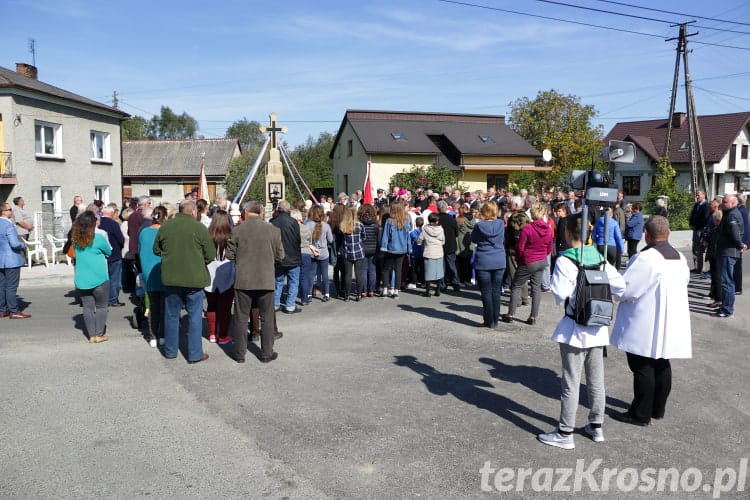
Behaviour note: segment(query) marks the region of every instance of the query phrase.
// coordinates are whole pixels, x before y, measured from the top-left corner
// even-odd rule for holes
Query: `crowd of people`
[[[168,359],[178,356],[181,309],[186,309],[187,361],[195,364],[208,358],[202,347],[204,317],[207,321],[209,342],[233,345],[233,360],[244,364],[248,340],[261,342],[260,362],[267,363],[279,358],[273,343],[283,335],[277,329],[276,313],[295,314],[315,302],[398,299],[400,292],[421,289],[425,297],[476,286],[484,313],[478,327],[497,328],[500,321],[512,324],[519,307],[532,303],[526,323],[534,326],[540,313],[541,293],[549,293],[566,309],[551,338],[559,344],[563,372],[560,421],[555,431],[537,436],[546,445],[572,449],[581,374],[585,371],[591,409],[584,432],[595,441],[603,441],[604,390],[603,355],[609,343],[625,351],[634,377],[634,399],[628,410],[614,418],[638,426],[663,417],[672,381],[669,359],[691,357],[687,287],[690,271],[685,258],[668,244],[669,226],[665,210],[644,220],[640,203],[625,203],[621,193],[613,207],[590,207],[589,218],[584,220],[583,201],[575,193],[537,196],[522,190],[515,195],[504,190],[463,193],[447,188],[441,193],[394,188],[389,197],[382,189],[372,204],[365,203],[361,192],[313,202],[277,201],[269,222],[265,221],[265,205],[255,200],[239,206],[220,199],[212,203],[187,197],[177,207],[166,202],[156,206],[147,195],[133,200],[120,211],[117,205],[94,202],[85,207],[79,195],[70,210],[73,221],[65,251],[75,260],[74,281],[89,343],[106,342],[107,309],[126,305],[119,299],[123,287],[142,307],[146,339]],[[735,296],[742,293],[742,257],[750,237],[745,197],[729,194],[711,202],[699,191],[689,220],[693,233],[693,272],[703,276],[705,261],[710,264],[711,296],[718,318],[733,316]],[[26,224],[13,224],[13,209],[6,203],[0,204],[0,317],[29,318],[18,309],[15,298]],[[582,266],[596,266],[606,273],[613,299],[620,302],[611,336],[608,325],[582,325],[573,314]],[[509,306],[504,314],[501,310],[501,294],[509,293]],[[624,271],[621,260],[626,251],[629,261]],[[638,250],[642,237],[647,245]]]

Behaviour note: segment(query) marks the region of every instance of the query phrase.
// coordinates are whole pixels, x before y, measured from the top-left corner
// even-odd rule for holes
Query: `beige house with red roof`
[[[473,190],[486,190],[489,186],[506,187],[510,173],[523,170],[546,171],[550,169],[534,165],[542,154],[506,125],[503,116],[487,115],[385,111],[347,110],[330,153],[333,163],[334,191],[350,193],[364,186],[367,162],[371,162],[372,187],[388,189],[391,177],[397,173],[410,170],[414,166],[444,166],[458,173],[459,181]]]
[[[729,192],[738,192],[743,178],[750,177],[750,112],[699,116],[698,121],[701,134],[708,181],[707,189],[709,197]],[[633,164],[615,163],[615,183],[620,186],[629,201],[643,200],[654,181],[655,165],[664,152],[668,123],[665,119],[617,123],[604,139],[605,143],[610,140],[632,141],[637,147],[636,160]],[[675,113],[672,118],[672,137],[670,145],[669,158],[678,175],[678,186],[689,191],[691,182],[691,166],[688,140],[689,134],[686,113]]]

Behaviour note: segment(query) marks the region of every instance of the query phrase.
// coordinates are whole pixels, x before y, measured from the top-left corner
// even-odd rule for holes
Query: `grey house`
[[[201,163],[205,159],[205,170],[211,203],[218,197],[225,197],[224,185],[228,169],[232,160],[241,155],[241,148],[238,140],[233,138],[213,139],[156,140],[123,141],[123,198],[135,197],[145,195],[152,197],[157,202],[164,201],[174,203],[184,198],[185,194],[198,186]]]
[[[18,195],[24,198],[27,210],[40,214],[45,209],[44,222],[38,215],[37,232],[56,234],[69,225],[68,209],[75,195],[81,195],[87,203],[97,198],[105,202],[120,201],[121,185],[120,123],[130,115],[119,110],[37,80],[37,67],[19,63],[16,71],[0,67],[0,200],[9,201]],[[33,234],[36,239],[44,239],[46,234]]]

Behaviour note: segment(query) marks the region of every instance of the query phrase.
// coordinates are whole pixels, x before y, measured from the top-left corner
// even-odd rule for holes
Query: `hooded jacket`
[[[504,269],[506,266],[506,257],[504,241],[505,235],[505,225],[503,219],[487,220],[479,220],[474,226],[471,235],[471,239],[476,245],[474,266],[476,270],[491,270]]]
[[[524,226],[521,230],[518,242],[516,248],[516,258],[519,265],[526,265],[543,260],[552,252],[553,244],[552,232],[548,224],[542,219],[538,219]]]
[[[417,244],[423,246],[423,257],[426,259],[441,259],[444,257],[443,246],[445,239],[444,231],[442,227],[438,225],[424,225],[416,242]]]

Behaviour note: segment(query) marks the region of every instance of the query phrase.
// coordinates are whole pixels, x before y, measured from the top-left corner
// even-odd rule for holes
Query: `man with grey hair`
[[[716,243],[716,255],[717,271],[722,293],[722,303],[718,312],[713,315],[722,318],[732,317],[734,313],[735,292],[734,269],[738,260],[742,258],[742,254],[747,248],[744,239],[744,223],[740,212],[737,207],[738,203],[736,195],[732,194],[725,194],[722,201],[722,207],[723,215],[717,231],[718,235]]]
[[[204,288],[210,285],[211,281],[207,265],[216,258],[216,249],[207,228],[197,220],[197,208],[194,200],[184,200],[180,205],[180,211],[174,218],[164,221],[157,233],[153,246],[154,254],[161,257],[161,272],[162,282],[165,287],[164,298],[164,340],[163,355],[170,360],[178,355],[180,320],[181,308],[186,308],[188,318],[187,339],[187,363],[197,363],[208,359],[208,354],[202,352],[202,344]]]
[[[671,390],[671,373],[670,358],[692,358],[690,313],[688,298],[689,269],[685,257],[669,244],[669,221],[663,216],[651,216],[644,225],[644,236],[647,246],[632,257],[623,275],[625,282],[625,291],[621,297],[610,339],[611,344],[626,352],[628,365],[633,374],[634,398],[627,412],[611,415],[614,419],[630,424],[641,426],[648,425],[652,418],[659,419],[664,418],[667,399]]]
[[[24,240],[28,240],[30,232],[34,230],[34,216],[24,209],[25,203],[24,199],[19,196],[13,198],[12,216],[18,236]]]
[[[274,315],[275,265],[283,260],[285,256],[280,230],[263,220],[264,207],[259,201],[251,200],[243,205],[245,220],[239,225],[234,227],[226,251],[226,257],[236,263],[235,286],[234,332],[233,339],[235,351],[234,360],[244,364],[247,350],[247,327],[252,305],[258,306],[261,325],[261,362],[267,363],[277,359],[278,355],[273,349],[274,343]]]
[[[107,258],[109,277],[109,292],[108,303],[109,307],[122,307],[126,303],[120,302],[119,297],[122,281],[122,250],[124,246],[124,236],[119,224],[113,219],[115,210],[112,206],[108,205],[102,208],[102,213],[100,220],[99,228],[106,232],[109,243],[112,249],[112,253]]]
[[[284,259],[275,265],[275,281],[274,308],[277,312],[281,307],[281,301],[285,284],[287,289],[283,312],[289,314],[302,311],[296,307],[296,299],[299,291],[300,269],[302,263],[301,250],[301,236],[299,224],[290,214],[291,207],[287,200],[279,200],[277,207],[276,216],[269,221],[272,225],[279,229],[284,250]]]

